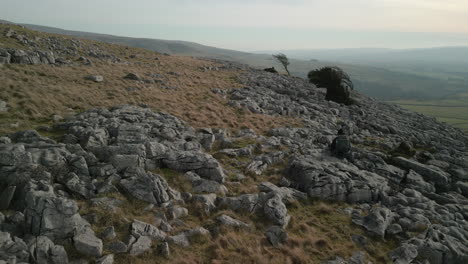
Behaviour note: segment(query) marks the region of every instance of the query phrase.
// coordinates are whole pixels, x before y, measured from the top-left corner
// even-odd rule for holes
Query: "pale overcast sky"
[[[114,0],[0,0],[0,18],[14,22],[36,24],[83,31],[121,35],[125,36],[185,40],[219,47],[244,50],[331,48],[347,48],[370,47],[405,48],[445,46],[468,46],[468,0],[300,0]]]

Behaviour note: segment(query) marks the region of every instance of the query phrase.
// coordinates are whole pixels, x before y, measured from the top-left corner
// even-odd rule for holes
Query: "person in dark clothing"
[[[348,137],[345,133],[343,129],[338,130],[338,136],[333,140],[331,146],[330,144],[330,149],[333,155],[334,155],[339,158],[346,158],[349,154],[351,150],[351,145],[350,141]]]

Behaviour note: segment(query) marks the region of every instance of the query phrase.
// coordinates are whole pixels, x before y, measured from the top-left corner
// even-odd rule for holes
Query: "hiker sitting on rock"
[[[349,154],[351,150],[351,146],[350,141],[348,137],[345,133],[343,129],[338,130],[338,136],[335,138],[330,146],[330,151],[331,149],[332,154],[339,158],[343,158],[348,157]]]

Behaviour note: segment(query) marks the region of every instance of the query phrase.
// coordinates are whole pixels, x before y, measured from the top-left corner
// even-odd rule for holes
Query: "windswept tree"
[[[284,54],[283,53],[279,53],[277,54],[272,55],[274,59],[278,61],[278,62],[282,64],[282,65],[286,71],[289,76],[290,74],[288,67],[290,64],[288,57]]]
[[[337,67],[324,67],[319,69],[310,71],[308,74],[309,81],[319,87],[327,88],[326,100],[329,100],[345,104],[351,104],[350,95],[351,91],[354,87],[349,75],[344,72],[341,68]]]

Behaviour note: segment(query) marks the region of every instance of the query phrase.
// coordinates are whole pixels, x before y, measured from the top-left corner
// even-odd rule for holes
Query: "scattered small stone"
[[[84,78],[87,80],[88,80],[96,82],[102,82],[104,81],[104,77],[100,75],[89,75]]]
[[[9,108],[8,107],[6,102],[1,100],[0,101],[0,112],[4,112],[8,111]]]
[[[107,255],[103,257],[96,260],[96,264],[113,264],[114,262],[114,255],[112,254],[108,254],[110,255]]]
[[[170,257],[170,251],[169,244],[166,242],[165,242],[161,244],[159,248],[159,252],[162,253],[160,254],[167,258]]]
[[[107,227],[103,232],[99,234],[99,238],[100,236],[102,240],[103,239],[107,240],[112,239],[116,237],[116,234],[113,226],[109,226],[111,227]]]
[[[130,73],[128,74],[123,78],[126,79],[131,80],[140,81],[142,80],[140,76],[134,73]]]

